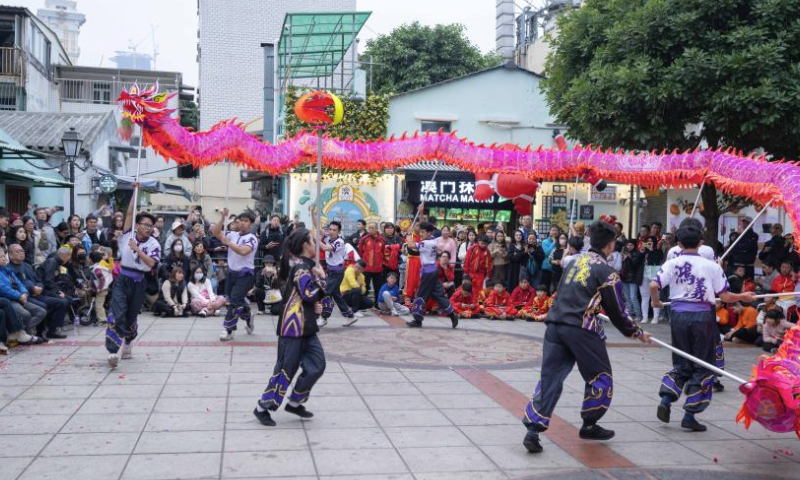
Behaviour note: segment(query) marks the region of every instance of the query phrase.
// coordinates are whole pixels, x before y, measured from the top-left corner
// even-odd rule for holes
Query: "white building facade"
[[[85,23],[85,15],[77,11],[77,2],[70,0],[45,0],[45,8],[37,10],[37,16],[56,34],[70,59],[71,63],[76,64],[80,55],[79,38],[81,26]]]

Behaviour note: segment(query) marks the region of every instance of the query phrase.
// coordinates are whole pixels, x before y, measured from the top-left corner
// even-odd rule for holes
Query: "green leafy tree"
[[[381,93],[400,93],[471,73],[500,64],[500,58],[494,53],[484,54],[466,37],[464,25],[457,24],[427,26],[415,23],[401,25],[390,33],[367,41],[365,52],[361,56],[361,61],[378,63],[373,67],[372,78],[373,91]]]
[[[180,100],[179,105],[180,124],[185,127],[190,127],[196,130],[199,128],[199,111],[198,106],[193,100]]]
[[[800,142],[800,0],[587,0],[584,7],[560,18],[558,36],[552,39],[553,49],[546,63],[546,78],[542,83],[547,100],[559,122],[567,125],[570,135],[582,142],[629,149],[695,148],[704,138],[710,147],[729,146],[748,152],[762,149],[776,158],[797,158]],[[741,199],[722,198],[718,204],[716,190],[710,185],[703,192],[709,239],[717,239],[717,217],[727,209],[742,207]],[[702,125],[699,134],[686,135],[687,125]]]

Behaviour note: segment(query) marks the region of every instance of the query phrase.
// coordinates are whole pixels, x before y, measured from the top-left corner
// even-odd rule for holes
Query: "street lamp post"
[[[69,167],[69,179],[71,184],[70,189],[70,215],[74,215],[75,201],[75,191],[74,187],[75,177],[75,166],[83,141],[73,126],[63,134],[61,141],[62,145]]]

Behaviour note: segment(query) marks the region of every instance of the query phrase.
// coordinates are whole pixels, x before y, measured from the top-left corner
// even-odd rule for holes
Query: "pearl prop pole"
[[[698,208],[700,200],[701,200],[702,192],[706,183],[707,179],[708,178],[704,177],[698,193],[696,198],[689,218],[693,218]]]
[[[753,298],[757,299],[774,298],[778,297],[795,296],[800,296],[800,291],[795,291],[797,292],[776,293],[757,295]],[[670,302],[662,302],[662,306],[667,306],[671,305],[672,301]],[[683,299],[673,299],[673,301],[679,301]]]
[[[577,205],[578,184],[580,180],[580,176],[576,176],[573,195],[573,201],[571,206],[570,213],[569,230],[571,236],[572,234],[572,230],[574,219],[575,209]]]
[[[321,197],[323,146],[323,128],[317,128],[317,175],[316,212],[311,215],[316,215],[315,242],[315,261],[318,265],[320,263],[319,254],[321,242],[321,215],[322,201]]]
[[[422,209],[423,208],[417,208],[417,210],[411,224],[409,228],[409,235],[413,235],[413,228],[415,225],[417,221],[419,214]],[[439,170],[438,166],[436,170],[435,170],[433,176],[432,174],[431,182],[435,181],[435,179],[439,171]],[[420,204],[421,206],[425,204],[424,199]]]
[[[137,154],[137,163],[133,195],[134,197],[132,221],[133,222],[132,229],[135,233],[136,226],[135,224],[138,211],[138,196],[140,188],[139,184],[140,174],[140,169],[142,154],[144,150],[143,139],[143,125],[139,125],[139,148]]]
[[[733,249],[750,229],[752,229],[755,223],[755,220],[765,213],[767,209],[772,203],[773,199],[770,199],[760,212],[754,217],[747,227],[741,233],[731,245],[723,254],[719,259],[721,261],[725,259],[729,255]]]

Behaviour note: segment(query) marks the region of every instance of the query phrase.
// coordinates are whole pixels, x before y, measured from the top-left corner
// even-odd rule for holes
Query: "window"
[[[420,130],[423,132],[437,132],[441,129],[445,133],[451,132],[451,121],[446,121],[422,120]]]
[[[0,47],[13,47],[15,43],[15,24],[14,20],[7,20],[3,19],[5,20],[0,20]]]
[[[0,111],[13,111],[17,110],[17,102],[18,90],[15,84],[11,83],[0,83]]]
[[[48,68],[50,64],[50,50],[51,46],[50,42],[39,28],[32,24],[30,46],[30,52],[32,55],[39,63],[43,67]]]
[[[103,82],[94,82],[92,90],[93,90],[93,96],[92,101],[96,104],[111,104],[111,84]]]
[[[178,178],[197,178],[199,175],[199,168],[195,168],[191,165],[182,165],[177,167]]]

